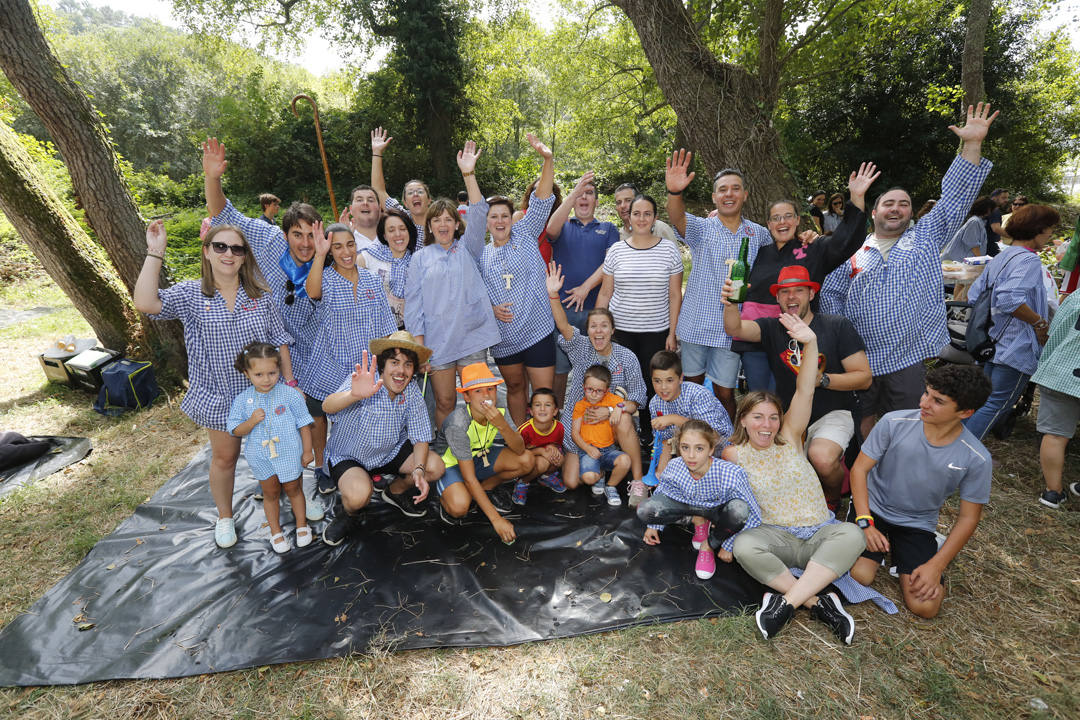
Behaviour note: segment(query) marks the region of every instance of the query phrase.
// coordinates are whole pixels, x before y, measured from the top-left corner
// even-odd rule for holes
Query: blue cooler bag
[[[150,361],[134,361],[123,357],[101,371],[102,386],[93,407],[95,411],[105,415],[113,416],[122,414],[128,410],[148,408],[160,393]]]

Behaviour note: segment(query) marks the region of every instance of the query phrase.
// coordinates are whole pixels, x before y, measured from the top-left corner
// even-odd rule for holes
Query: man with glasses
[[[278,304],[286,329],[293,338],[289,348],[294,376],[305,393],[308,409],[315,421],[312,432],[316,467],[321,469],[327,432],[326,418],[321,408],[322,398],[314,398],[308,394],[306,368],[311,365],[311,355],[318,323],[313,302],[306,296],[305,283],[315,251],[313,224],[321,221],[320,213],[309,204],[294,202],[283,215],[281,227],[248,217],[235,208],[224,194],[221,179],[226,169],[225,148],[216,138],[209,138],[203,145],[204,190],[212,225],[228,224],[242,229],[263,275],[270,287],[272,301]],[[322,519],[321,504],[308,502],[308,520]],[[329,478],[320,470],[316,470],[316,478],[323,487]]]
[[[722,287],[739,252],[742,238],[750,238],[748,262],[752,265],[759,248],[773,242],[767,229],[743,217],[741,211],[749,195],[744,176],[739,170],[730,168],[719,171],[714,177],[712,198],[717,212],[716,217],[703,218],[687,213],[682,194],[696,175],[690,171],[692,153],[679,149],[666,162],[667,211],[672,225],[692,254],[692,265],[677,325],[677,336],[681,344],[684,379],[701,384],[706,376],[712,381],[714,393],[732,418],[735,414],[734,394],[740,366],[740,356],[731,350],[732,338],[724,331]]]
[[[1029,203],[1028,198],[1024,195],[1017,195],[1011,202],[1011,206],[1008,213],[1003,215],[1000,223],[1001,229],[999,234],[1002,241],[1007,245],[1011,245],[1011,239],[1008,234],[1007,227],[1010,219],[1015,211]]]
[[[912,227],[912,197],[902,188],[891,188],[878,197],[872,212],[874,230],[860,250],[827,277],[821,291],[820,308],[823,313],[844,315],[850,320],[865,342],[873,378],[870,388],[857,393],[862,414],[862,437],[866,437],[876,422],[876,416],[892,411],[917,408],[926,386],[924,360],[935,356],[948,341],[940,254],[943,247],[964,220],[993,164],[981,156],[981,145],[997,113],[991,114],[989,104],[980,103],[976,109],[969,106],[966,125],[949,127],[962,141],[962,150],[943,177],[941,197],[932,210]]]

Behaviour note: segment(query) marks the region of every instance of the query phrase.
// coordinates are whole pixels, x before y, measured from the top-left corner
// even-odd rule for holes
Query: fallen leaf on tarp
[[[86,616],[82,613],[77,614],[72,620],[73,623],[80,623],[86,621]]]
[[[108,565],[107,564],[106,569],[111,571],[112,570],[116,568],[116,564],[114,563],[112,563]]]
[[[612,595],[608,592],[600,593],[599,599],[605,603],[609,603],[612,599]]]
[[[135,543],[136,541],[136,545],[140,545],[144,543],[144,540],[141,538],[136,538]]]
[[[579,547],[583,544],[581,540],[577,540],[579,541],[576,541],[575,546]]]
[[[161,531],[163,531],[167,530],[168,525],[163,525],[159,527],[160,532]]]
[[[77,629],[80,631],[86,631],[91,629],[95,627],[97,623],[89,622],[78,624]]]
[[[344,612],[339,615],[335,616],[335,621],[338,622],[342,623],[346,622],[347,618],[346,612],[345,614]]]

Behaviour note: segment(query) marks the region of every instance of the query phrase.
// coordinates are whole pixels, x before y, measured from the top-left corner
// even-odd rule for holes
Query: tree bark
[[[983,70],[985,39],[991,8],[991,0],[969,0],[966,22],[966,33],[962,59],[962,74],[963,106],[960,111],[962,115],[968,106],[976,104],[984,99],[985,93]]]
[[[42,179],[33,160],[10,128],[0,123],[0,209],[25,241],[48,273],[64,291],[93,329],[100,342],[111,348],[126,348],[134,339],[130,330],[138,327],[130,298],[111,265]]]
[[[27,0],[0,0],[0,65],[11,83],[42,121],[63,158],[90,225],[117,272],[120,280],[130,293],[140,272],[145,251],[145,224],[122,177],[118,160],[96,112],[85,95],[71,79],[46,41]],[[155,357],[182,373],[187,370],[181,328],[178,323],[152,323],[145,321],[144,328],[147,344]]]
[[[679,0],[611,0],[633,23],[662,91],[676,113],[679,127],[685,135],[690,147],[703,162],[710,175],[725,167],[738,167],[746,176],[750,195],[744,215],[762,221],[773,199],[796,196],[797,186],[782,159],[780,139],[771,122],[776,100],[780,67],[776,57],[778,38],[773,36],[782,29],[778,16],[783,2],[769,3],[771,22],[764,22],[760,37],[763,57],[759,59],[759,70],[769,73],[765,78],[749,73],[742,67],[718,61],[703,43],[686,9]]]

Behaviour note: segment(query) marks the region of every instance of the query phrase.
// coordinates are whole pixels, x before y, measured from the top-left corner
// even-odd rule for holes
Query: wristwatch
[[[864,530],[870,527],[874,526],[874,521],[872,516],[868,515],[861,515],[856,517],[855,522],[859,528]]]
[[[819,382],[819,386],[826,389],[829,388],[830,382],[830,378],[827,373],[823,373],[821,378]]]

